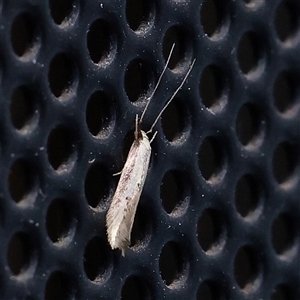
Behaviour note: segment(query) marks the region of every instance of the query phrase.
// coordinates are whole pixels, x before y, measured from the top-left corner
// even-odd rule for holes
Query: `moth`
[[[149,131],[145,132],[141,128],[142,121],[151,100],[158,87],[163,76],[166,70],[175,46],[175,44],[173,44],[163,70],[151,95],[140,118],[140,120],[136,114],[135,125],[134,140],[129,152],[122,171],[116,174],[121,174],[117,187],[110,206],[106,216],[106,224],[108,241],[112,249],[119,248],[122,252],[122,256],[125,256],[125,251],[130,244],[131,232],[133,225],[137,207],[147,175],[151,153],[151,143],[154,139],[158,131],[155,132],[150,141],[148,136],[151,132],[164,111],[174,98],[185,82],[193,67],[196,60],[194,59],[181,83],[172,96],[160,112],[153,123]]]

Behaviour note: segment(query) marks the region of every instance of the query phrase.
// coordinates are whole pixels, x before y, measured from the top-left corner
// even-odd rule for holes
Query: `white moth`
[[[183,85],[192,69],[196,59],[194,59],[188,71],[180,85],[158,115],[148,132],[141,131],[141,123],[150,102],[154,94],[157,89],[170,60],[175,44],[174,44],[171,49],[170,53],[164,68],[141,116],[140,120],[138,120],[138,115],[136,115],[136,120],[134,136],[134,140],[129,152],[128,156],[123,169],[121,172],[121,176],[114,195],[109,209],[106,216],[106,223],[108,240],[111,247],[113,249],[119,248],[122,252],[122,256],[125,256],[125,251],[130,243],[131,232],[137,207],[144,185],[148,170],[151,153],[151,144],[157,132],[154,133],[152,138],[149,142],[148,134],[150,134],[164,111],[174,98]]]

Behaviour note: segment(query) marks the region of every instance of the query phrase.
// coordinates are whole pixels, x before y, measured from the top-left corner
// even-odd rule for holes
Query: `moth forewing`
[[[120,248],[124,257],[126,248],[130,245],[130,237],[136,211],[137,207],[147,174],[148,170],[151,153],[151,148],[149,139],[145,132],[140,131],[142,137],[135,139],[131,147],[118,184],[106,217],[106,221],[108,240],[112,249]]]

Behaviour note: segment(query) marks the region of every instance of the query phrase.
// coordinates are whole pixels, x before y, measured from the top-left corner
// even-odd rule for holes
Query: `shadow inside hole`
[[[167,31],[164,36],[163,43],[163,56],[166,62],[170,52],[170,51],[174,43],[175,47],[172,54],[168,67],[169,69],[173,70],[183,62],[191,55],[191,49],[190,40],[188,39],[188,35],[183,29],[178,26],[171,26]]]
[[[85,188],[85,196],[89,205],[94,208],[99,207],[102,209],[105,209],[109,198],[110,192],[110,187],[109,174],[107,168],[99,164],[93,164],[90,168],[86,176],[85,181],[84,190]]]
[[[162,115],[161,122],[164,134],[168,140],[170,142],[174,141],[178,139],[183,135],[186,128],[188,126],[189,118],[186,107],[179,102],[179,98],[175,97],[174,99],[166,109]]]
[[[234,275],[237,282],[240,288],[246,292],[254,291],[257,287],[256,279],[258,278],[259,272],[259,267],[258,260],[256,256],[254,251],[248,246],[243,246],[245,247],[240,248],[237,253],[235,257],[234,264]]]
[[[163,178],[160,191],[160,196],[162,200],[163,207],[168,214],[173,213],[178,214],[181,210],[180,208],[184,209],[182,206],[187,199],[189,193],[189,189],[187,187],[187,181],[184,177],[180,172],[175,170],[171,170],[166,173]]]
[[[121,295],[121,299],[124,300],[131,300],[152,299],[150,292],[150,291],[144,280],[142,280],[136,276],[129,276],[131,277],[127,278],[122,288]]]
[[[111,27],[105,20],[99,19],[94,21],[90,27],[87,34],[87,46],[91,60],[96,64],[100,64],[105,66],[112,58],[114,35]]]
[[[12,25],[11,30],[11,41],[14,52],[20,57],[24,56],[32,51],[34,45],[37,41],[37,31],[36,24],[32,21],[36,19],[26,14],[21,14],[15,18]]]
[[[198,162],[199,168],[204,179],[212,183],[219,181],[223,178],[224,172],[222,172],[225,164],[225,160],[223,148],[222,144],[214,137],[206,137],[203,141],[200,147],[198,157]]]
[[[103,275],[107,272],[109,263],[111,259],[109,254],[109,250],[106,242],[104,242],[102,238],[98,237],[93,237],[86,246],[84,254],[84,269],[87,276],[91,281],[101,281]]]
[[[46,227],[48,235],[52,242],[57,243],[62,242],[70,233],[72,227],[73,219],[73,213],[70,213],[76,208],[72,208],[68,204],[66,200],[59,198],[52,201],[48,209],[46,219]]]
[[[276,148],[273,154],[272,164],[274,177],[280,185],[281,184],[287,181],[293,175],[294,171],[299,164],[299,151],[289,143],[287,142],[281,142]]]
[[[295,33],[299,27],[300,18],[299,17],[299,13],[300,9],[299,7],[299,3],[295,4],[291,2],[287,1],[282,1],[278,6],[275,13],[275,21],[274,19],[275,27],[276,31],[279,38],[282,42],[284,42],[295,35]]]
[[[236,121],[236,129],[237,135],[239,140],[244,146],[249,144],[253,139],[259,135],[261,121],[259,113],[253,106],[249,104],[244,104],[241,108],[238,113],[238,115]]]
[[[140,59],[136,59],[131,61],[128,66],[126,70],[124,81],[125,91],[130,101],[133,102],[144,99],[150,96],[154,87],[153,80],[153,73],[150,67],[145,62]]]
[[[167,242],[169,243],[165,244],[161,252],[159,260],[159,267],[161,276],[166,285],[169,286],[173,283],[178,280],[182,277],[186,267],[184,261],[183,253],[178,244],[174,242]]]
[[[66,0],[62,1],[58,0],[50,0],[49,3],[51,15],[55,23],[59,25],[68,20],[75,6],[75,0]]]
[[[223,96],[226,84],[226,80],[222,71],[219,67],[211,65],[205,68],[202,73],[200,82],[199,87],[200,95],[203,103],[207,108],[211,108],[215,111],[219,111],[222,107],[222,103],[225,99]]]
[[[134,130],[130,130],[126,135],[123,141],[122,159],[123,164],[122,169],[126,161],[131,147],[134,141]]]
[[[98,91],[93,93],[89,99],[86,110],[86,122],[90,132],[93,136],[97,136],[102,137],[108,135],[110,123],[111,123],[112,115],[113,98],[109,96],[103,91]]]
[[[247,174],[242,177],[239,180],[236,186],[235,193],[235,205],[237,210],[242,217],[245,217],[249,215],[254,212],[254,211],[257,207],[259,203],[260,197],[260,189],[254,177],[248,174]]]
[[[271,233],[272,235],[272,244],[274,249],[278,255],[280,255],[289,250],[293,246],[296,234],[295,229],[292,224],[293,224],[291,216],[287,214],[280,214],[274,221],[272,225]]]
[[[237,51],[238,61],[241,70],[244,74],[248,74],[256,70],[258,66],[259,60],[260,60],[262,55],[260,47],[261,43],[255,34],[251,32],[248,32],[243,35],[240,40],[239,43]]]
[[[299,74],[293,72],[283,71],[277,77],[273,87],[273,91],[274,103],[279,112],[283,113],[285,112],[292,107],[295,103],[300,94],[300,86],[299,81],[300,77]]]
[[[45,291],[45,300],[62,299],[74,299],[75,295],[75,286],[73,286],[71,279],[65,273],[58,271],[54,271],[50,276],[47,281]]]
[[[19,232],[14,235],[9,242],[7,256],[8,264],[12,273],[15,275],[20,275],[18,274],[22,273],[28,269],[30,265],[31,261],[33,257],[33,251],[34,253],[33,245],[28,235],[22,232]]]
[[[10,170],[8,181],[9,191],[12,198],[16,203],[18,203],[24,200],[29,200],[33,201],[35,199],[37,192],[38,179],[35,171],[29,163],[21,159],[15,161]]]
[[[17,87],[19,88],[15,89],[11,97],[10,111],[12,123],[15,128],[19,130],[23,129],[24,127],[29,125],[33,122],[33,118],[36,112],[36,107],[34,99],[35,98],[33,93],[28,89],[24,87]]]
[[[126,18],[128,23],[130,27],[133,31],[138,31],[143,29],[144,27],[149,26],[149,20],[151,17],[153,13],[152,12],[152,8],[153,4],[151,0],[144,1],[136,0],[127,0],[126,3]]]
[[[54,170],[61,172],[69,170],[75,162],[76,152],[75,140],[73,135],[71,131],[61,125],[59,125],[50,132],[47,143],[47,149],[48,159],[50,164]]]
[[[210,37],[211,37],[216,34],[220,33],[221,29],[225,22],[224,18],[226,14],[226,9],[228,5],[228,1],[220,0],[206,0],[201,7],[200,16],[201,24],[205,33],[206,34]]]
[[[59,53],[52,59],[49,67],[48,78],[50,88],[53,95],[60,100],[64,101],[70,98],[73,93],[74,88],[76,83],[75,81],[76,77],[76,69],[74,64],[72,60],[69,55],[63,53]]]
[[[145,243],[150,230],[150,224],[149,211],[145,211],[145,209],[139,204],[137,208],[136,214],[134,220],[133,226],[131,234],[131,247],[135,248],[136,249],[138,248]]]
[[[224,219],[221,213],[213,209],[209,208],[204,210],[198,220],[197,227],[197,231],[198,241],[201,247],[205,252],[209,252],[209,254],[213,254],[214,252],[218,252],[222,247],[222,238],[225,234],[224,233]]]

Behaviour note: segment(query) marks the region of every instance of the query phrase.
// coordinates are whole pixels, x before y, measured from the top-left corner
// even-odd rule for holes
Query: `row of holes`
[[[71,281],[67,275],[61,272],[57,271],[51,275],[47,283],[45,294],[45,299],[71,299],[72,293],[73,295]],[[149,288],[145,282],[136,276],[129,276],[125,281],[122,287],[121,294],[121,299],[139,300],[144,299],[151,299],[151,293]],[[214,280],[204,280],[199,286],[197,293],[197,300],[207,299],[214,300],[222,299],[225,293],[224,290],[224,284],[218,282]],[[293,296],[291,290],[293,289],[286,284],[278,284],[273,290],[271,295],[270,300],[290,300]]]
[[[214,40],[223,37],[229,27],[228,22],[231,12],[228,8],[231,4],[230,1],[210,0],[204,0],[204,1],[201,7],[201,22],[205,33]],[[300,8],[299,3],[284,0],[277,6],[274,17],[274,25],[276,33],[281,41],[290,43],[293,38],[296,37],[299,30],[299,22],[300,24],[299,16]],[[252,9],[253,11],[259,9],[259,8],[264,9],[265,0],[243,0],[247,3],[247,7]]]
[[[71,239],[74,236],[77,222],[75,222],[76,217],[70,213],[70,204],[62,198],[53,200],[48,209],[46,219],[46,228],[48,235],[52,242],[58,245],[66,245]],[[207,208],[202,213],[198,221],[198,231],[197,235],[200,246],[207,254],[213,255],[219,252],[223,249],[225,242],[225,224],[224,217],[221,212],[211,208]],[[297,230],[293,224],[293,220],[296,221],[287,213],[281,213],[273,222],[271,232],[272,243],[275,250],[278,255],[284,255],[289,252],[289,250],[293,248],[298,234]],[[138,244],[141,237],[144,233],[138,232],[137,228],[146,230],[147,225],[143,224],[150,218],[147,218],[145,213],[139,209],[136,218],[134,228],[132,235],[132,247]],[[41,226],[37,222],[36,226]],[[33,219],[30,223],[34,224]]]
[[[202,102],[206,107],[211,109],[215,113],[223,109],[226,104],[227,95],[230,84],[225,72],[217,66],[213,65],[209,65],[202,72],[199,86],[199,90]],[[294,110],[293,115],[297,110],[297,102],[299,102],[299,74],[287,71],[283,71],[278,74],[273,85],[273,97],[275,106],[280,113],[286,113]]]
[[[299,24],[299,7],[293,3],[285,1],[281,1],[283,2],[277,7],[274,20],[276,31],[281,41],[285,41],[294,36]],[[224,12],[226,12],[225,8],[228,3],[224,3],[224,1],[212,0],[205,0],[201,7],[200,17],[204,32],[211,37],[222,31],[222,25],[227,23],[223,21],[226,19]],[[151,23],[151,19],[154,15],[153,10],[154,2],[150,1],[126,0],[126,16],[128,23],[132,30],[137,31],[142,31],[147,24]],[[69,0],[68,8],[62,6],[56,1],[51,1],[51,10],[53,18],[57,24],[61,24],[63,20],[67,20],[67,14],[62,12],[71,12],[72,5],[74,5],[73,1]],[[248,0],[244,0],[248,7],[255,8],[263,6],[264,0],[252,1]],[[55,17],[57,15],[60,17]]]
[[[204,32],[209,36],[214,38],[224,31],[222,27],[229,27],[226,20],[229,18],[228,5],[228,1],[210,0],[205,0],[201,7],[200,17]],[[300,7],[295,2],[287,1],[282,1],[278,6],[275,13],[274,22],[277,34],[281,41],[285,41],[290,39],[295,36],[299,26],[299,13]],[[149,26],[153,23],[154,11],[154,2],[149,0],[143,2],[136,0],[126,0],[126,18],[131,29],[138,32],[145,31],[145,27]],[[56,0],[49,0],[51,14],[55,22],[63,27],[73,24],[78,13],[78,3],[74,0],[70,0],[61,2]],[[32,42],[35,31],[32,22],[15,19],[12,33],[12,40],[18,44],[19,49],[24,49],[23,51],[17,51],[20,56],[20,52],[25,53],[25,48]],[[255,0],[251,1],[246,1],[249,8],[256,8],[263,7],[264,0]],[[23,38],[20,42],[19,33],[21,28]],[[104,8],[104,4],[99,4],[99,11]],[[18,38],[14,38],[17,34]]]
[[[11,120],[14,127],[24,133],[29,133],[38,125],[38,110],[37,97],[33,91],[23,86],[15,89],[11,97],[10,110]],[[92,136],[105,137],[109,134],[109,130],[112,126],[111,121],[113,117],[112,107],[114,106],[114,98],[102,91],[97,91],[92,94],[88,100],[86,111],[86,121]],[[286,112],[285,116],[294,117],[297,113],[296,101],[299,96],[299,83],[297,74],[282,72],[277,78],[274,87],[274,94],[275,104],[280,112]],[[226,100],[224,82],[218,69],[214,67],[207,67],[204,71],[202,75],[199,87],[200,94],[203,102],[206,107],[211,108],[213,112],[217,112],[220,108],[224,108]],[[236,122],[237,135],[242,144],[246,145],[257,136],[261,136],[261,123],[264,121],[259,116],[259,110],[255,108],[255,104],[245,104],[239,111]],[[168,140],[171,141],[181,136],[187,118],[186,114],[188,113],[181,103],[180,97],[176,97],[172,104],[163,115],[162,119],[162,123],[164,131]],[[127,70],[125,78],[125,88],[130,100],[137,100],[139,94],[138,90],[130,89],[126,82],[135,77],[131,68],[136,62],[134,61]],[[170,133],[165,129],[170,127],[174,129]]]
[[[235,255],[233,272],[238,286],[247,293],[256,291],[262,283],[262,265],[259,261],[257,253],[251,246],[242,246]],[[173,242],[169,242],[162,248],[159,260],[159,269],[162,279],[170,289],[175,282],[177,287],[178,280],[185,280],[188,269],[188,263],[186,260],[186,255],[180,244]],[[84,254],[84,259],[83,263],[86,276],[92,281],[101,282],[104,277],[109,276],[110,272],[109,262],[111,261],[111,252],[106,242],[101,237],[93,237],[87,244]],[[32,265],[36,265],[36,251],[32,242],[29,236],[22,232],[18,232],[12,238],[9,244],[7,256],[9,266],[12,273],[17,276],[29,270],[32,272]],[[203,213],[198,222],[198,238],[200,245],[203,245],[204,250],[210,244],[212,248],[216,248],[216,244],[222,230],[220,223],[220,219],[216,217],[217,213],[211,209],[207,209]],[[290,216],[286,214],[282,214],[274,220],[272,227],[272,243],[277,253],[284,250],[290,249],[295,237],[292,233],[296,232],[295,228],[291,228]],[[59,218],[58,223],[65,222],[65,218]],[[173,262],[170,268],[170,261]],[[289,256],[288,261],[292,261]]]
[[[97,19],[92,23],[87,31],[86,44],[90,58],[94,63],[104,67],[111,63],[116,53],[116,36],[114,27],[110,26],[108,22],[103,19]],[[41,40],[38,36],[38,31],[32,23],[32,18],[25,13],[15,18],[11,30],[11,39],[12,47],[16,55],[23,61],[32,60],[36,62],[35,58],[41,45],[40,46]],[[191,52],[187,48],[192,44],[186,36],[187,31],[178,26],[173,26],[168,29],[164,35],[163,44],[163,55],[166,59],[169,53],[171,47],[174,43],[178,46],[175,47],[174,53],[169,65],[172,70],[177,65],[179,61],[184,60],[184,56]],[[63,57],[64,62],[59,61],[59,62],[52,61],[52,63],[56,68],[60,68],[66,74],[60,74],[60,72],[56,72],[58,76],[63,77],[63,83],[71,82],[75,74],[71,73],[76,69],[67,57]],[[58,98],[62,91],[57,91],[52,89],[53,94]],[[61,84],[59,79],[55,84]]]
[[[70,98],[74,92],[75,88],[78,84],[76,78],[76,71],[77,69],[71,59],[65,54],[57,54],[51,61],[48,74],[49,86],[54,96],[64,101]],[[228,88],[228,74],[225,74],[218,66],[210,65],[204,70],[201,80],[200,88],[203,103],[208,107],[212,106],[221,98]],[[130,101],[134,102],[142,95],[147,93],[152,80],[149,71],[151,67],[145,64],[140,60],[133,60],[128,67],[124,78],[126,92]],[[275,104],[280,112],[285,111],[288,107],[292,105],[299,95],[299,84],[297,79],[299,75],[290,72],[286,70],[280,74],[275,82],[273,89]],[[241,70],[246,74],[251,73],[258,69],[262,70],[261,66],[263,63],[259,49],[260,45],[254,33],[245,33],[240,41],[237,52]],[[169,65],[172,70],[183,59],[187,52],[187,49],[180,49],[188,42],[184,40],[185,33],[176,26],[169,29],[165,36],[163,46],[163,53],[165,58],[167,57],[170,47],[174,42],[176,46],[174,54]],[[102,36],[101,32],[105,27],[101,21],[96,21],[102,24],[97,25],[97,30],[90,30],[88,34],[90,42],[91,47],[102,47],[101,44],[94,43],[95,39]],[[93,61],[97,63],[105,57],[112,57],[107,54],[104,55],[107,51],[103,49],[94,49],[90,52]]]
[[[10,169],[8,183],[10,193],[13,200],[25,204],[29,198],[31,203],[38,189],[38,177],[35,170],[24,159],[17,159]],[[207,137],[203,142],[199,150],[199,168],[203,177],[212,184],[217,183],[225,177],[226,165],[224,165],[224,158],[218,142],[213,138]],[[295,170],[299,169],[299,152],[296,147],[289,143],[283,142],[277,146],[273,154],[273,174],[278,183],[283,184],[287,183],[298,182]],[[76,161],[75,154],[69,151],[74,149],[73,143],[70,140],[70,134],[66,131],[57,130],[57,132],[53,131],[50,138],[47,149],[49,161],[55,170],[64,171],[72,169]],[[107,199],[110,183],[108,170],[105,167],[95,163],[89,170],[86,176],[85,183],[86,197],[89,204],[93,207],[99,206],[99,199]],[[240,208],[240,202],[238,199],[242,196],[236,196],[236,205],[239,211],[243,215],[247,215],[258,203],[262,189],[253,176],[249,174],[241,178],[238,183],[236,189],[236,195],[247,194],[246,200],[244,203],[244,209]],[[181,196],[172,197],[168,196],[164,197],[164,190],[169,190],[171,184],[171,191],[187,190],[185,176],[180,175],[180,172],[170,171],[164,178],[162,182],[162,200],[167,211],[170,212],[181,202]],[[288,186],[285,186],[285,190],[289,190]],[[289,188],[294,188],[292,183]],[[104,183],[99,186],[99,182]]]
[[[46,284],[45,293],[45,299],[71,299],[75,292],[73,286],[72,281],[68,275],[60,271],[54,271],[49,277]],[[121,293],[121,299],[129,299],[134,300],[147,299],[151,299],[151,293],[149,287],[139,277],[135,276],[129,276],[125,281],[122,288]],[[206,299],[216,300],[221,299],[224,293],[224,285],[214,280],[206,280],[201,282],[198,289],[197,294],[197,300]],[[291,288],[286,284],[280,284],[275,287],[272,292],[270,300],[287,300],[292,299],[292,295]]]
[[[87,35],[87,46],[91,58],[94,63],[105,66],[112,61],[113,57],[116,53],[115,44],[115,35],[106,20],[98,19],[92,23]],[[267,60],[265,57],[264,50],[262,45],[264,41],[254,32],[250,32],[244,33],[239,42],[237,49],[237,56],[240,68],[244,74],[251,74],[255,73],[255,78],[259,75],[256,71],[263,72]],[[34,45],[34,41],[39,39],[33,36],[29,37],[30,35],[34,35],[35,30],[29,30],[21,34],[22,39],[20,39],[20,31],[25,31],[27,27],[31,28],[33,26],[26,15],[22,14],[15,20],[12,26],[12,30],[15,34],[12,33],[12,45],[14,50],[18,56],[22,57],[36,52],[37,45]],[[163,54],[166,59],[170,48],[173,43],[181,46],[174,50],[175,56],[180,61],[192,51],[187,49],[191,47],[189,35],[184,29],[178,26],[171,26],[164,35],[163,44]],[[58,67],[58,62],[52,61],[52,64],[56,64],[57,72],[51,70],[55,70],[54,66],[51,68],[49,74],[53,73],[54,76],[48,76],[53,78],[60,77],[54,84],[50,82],[50,88],[52,85],[52,92],[56,97],[60,97],[63,93],[63,89],[69,90],[67,83],[73,83],[75,74],[70,71],[76,69],[74,65],[65,57],[64,67],[62,61]],[[170,61],[170,68],[173,69],[178,62]],[[26,38],[29,40],[21,42]],[[95,44],[95,40],[100,41]],[[59,72],[62,68],[64,72]],[[30,25],[25,26],[28,22]]]
[[[299,20],[299,8],[294,2],[282,1],[277,7],[274,20],[276,31],[280,39],[283,41],[294,35],[297,30]],[[222,31],[220,28],[224,23],[226,9],[224,9],[227,5],[226,1],[212,0],[205,0],[201,7],[201,22],[205,33],[211,36],[215,33]],[[141,30],[146,24],[150,22],[150,18],[154,15],[153,10],[154,2],[149,0],[150,1],[126,0],[126,16],[128,23],[132,30],[137,31]],[[78,14],[78,2],[74,0],[59,1],[55,0],[49,0],[49,4],[51,15],[56,24],[65,25]],[[247,6],[253,9],[256,9],[263,6],[265,0],[244,0]],[[100,9],[105,6],[100,5]]]
[[[235,206],[238,213],[249,221],[254,220],[262,213],[264,195],[263,194],[263,189],[257,181],[252,175],[248,174],[240,178],[236,185],[235,192]],[[185,212],[188,205],[187,201],[190,197],[189,190],[183,180],[184,177],[177,171],[169,171],[163,177],[160,194],[161,194],[162,204],[167,213],[177,216]],[[28,165],[22,161],[18,161],[12,167],[9,179],[9,188],[12,198],[17,202],[23,200],[21,203],[33,202],[36,196],[38,190],[36,181]],[[94,165],[89,171],[86,177],[85,184],[85,195],[89,205],[92,207],[99,207],[106,208],[109,197],[109,181],[106,175],[106,170],[98,165]],[[64,218],[68,224],[70,219],[66,213],[67,209],[58,205],[54,204],[49,209],[50,217],[46,219],[52,220],[52,211],[58,211]],[[61,234],[52,234],[50,229],[49,235],[52,240],[57,242]],[[57,222],[57,226],[60,226],[60,222]]]

